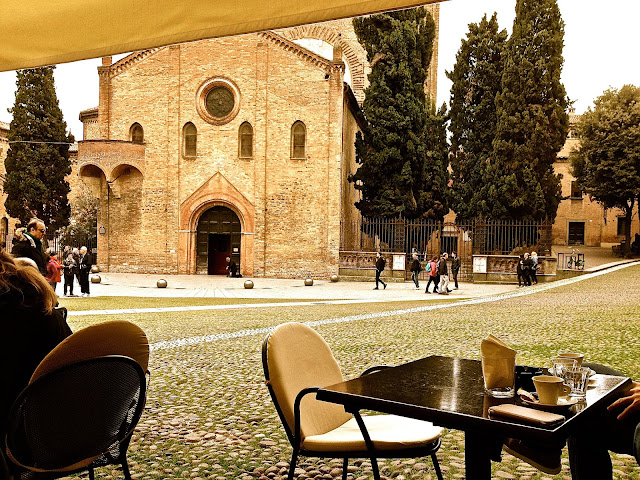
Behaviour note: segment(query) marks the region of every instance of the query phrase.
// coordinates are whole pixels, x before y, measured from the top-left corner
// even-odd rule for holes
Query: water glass
[[[564,380],[564,383],[568,384],[567,372],[570,368],[577,367],[577,362],[574,358],[560,357],[556,357],[552,359],[552,366],[553,372],[550,372],[554,375],[560,377]]]
[[[575,366],[567,369],[567,383],[571,388],[570,396],[575,397],[584,398],[586,394],[590,369],[587,367],[581,367]]]

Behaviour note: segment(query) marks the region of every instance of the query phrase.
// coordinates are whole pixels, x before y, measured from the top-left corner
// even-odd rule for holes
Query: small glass
[[[551,374],[562,378],[565,384],[568,384],[567,371],[571,368],[578,366],[577,362],[574,358],[560,357],[556,357],[552,359],[552,370]]]
[[[586,393],[590,368],[575,366],[567,369],[567,376],[568,384],[571,388],[570,396],[575,397],[582,398],[586,397]]]
[[[484,385],[485,392],[494,398],[511,398],[515,396],[515,356],[507,356],[503,357],[497,356],[493,356],[487,357],[483,356],[481,361]]]

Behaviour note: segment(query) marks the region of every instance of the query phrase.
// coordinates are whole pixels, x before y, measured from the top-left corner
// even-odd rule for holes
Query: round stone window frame
[[[199,88],[196,95],[196,107],[199,115],[208,123],[215,125],[223,125],[228,123],[236,117],[240,109],[241,98],[239,89],[231,80],[221,77],[215,77],[205,81]],[[223,117],[215,117],[209,113],[206,104],[207,96],[212,89],[218,87],[222,87],[226,88],[232,93],[234,100],[234,105],[231,111]]]

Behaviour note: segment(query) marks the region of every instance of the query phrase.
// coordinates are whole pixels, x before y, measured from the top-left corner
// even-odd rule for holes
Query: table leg
[[[491,461],[496,445],[494,439],[486,434],[472,431],[465,431],[465,474],[467,480],[486,480],[491,479]]]

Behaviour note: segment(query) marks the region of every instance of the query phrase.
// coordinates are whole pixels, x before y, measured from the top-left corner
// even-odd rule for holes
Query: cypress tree
[[[447,183],[446,139],[443,112],[436,112],[425,94],[426,73],[431,59],[435,34],[435,21],[422,7],[354,19],[354,28],[359,40],[366,50],[371,71],[363,105],[363,111],[368,123],[368,129],[356,139],[356,158],[360,166],[350,179],[362,193],[362,198],[356,205],[364,216],[403,216],[413,218],[424,215],[441,219],[447,211],[446,191]]]
[[[558,152],[564,144],[568,130],[567,99],[565,90],[560,79],[563,62],[562,50],[563,46],[564,25],[556,0],[518,0],[512,34],[507,43],[501,91],[496,97],[497,111],[497,123],[493,157],[487,173],[488,179],[495,186],[488,191],[488,201],[493,204],[493,217],[529,220],[554,219],[561,199],[560,176],[554,173],[553,166]]]
[[[503,53],[508,35],[505,29],[499,30],[496,12],[489,21],[485,14],[479,23],[471,23],[467,34],[456,56],[456,62],[452,71],[445,73],[452,82],[450,100],[450,112],[452,187],[453,196],[452,207],[459,221],[469,221],[473,219],[492,215],[493,211],[486,201],[490,186],[487,176],[487,164],[493,152],[493,142],[496,130],[496,95],[500,92],[503,67]]]
[[[4,205],[9,215],[19,219],[25,226],[31,217],[37,217],[44,221],[50,231],[54,231],[68,224],[70,213],[70,206],[68,201],[69,185],[65,177],[71,173],[71,164],[69,158],[69,146],[74,140],[72,135],[66,133],[67,127],[60,109],[55,90],[53,75],[54,66],[17,71],[17,88],[14,107],[10,111],[13,115],[8,136],[9,147],[5,161],[6,175],[3,187],[7,197]]]

